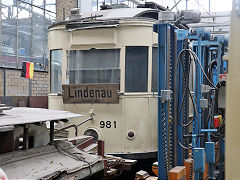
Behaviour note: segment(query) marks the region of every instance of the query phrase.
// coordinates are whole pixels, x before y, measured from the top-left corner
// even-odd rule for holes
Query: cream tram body
[[[84,115],[85,119],[89,117],[89,112],[96,114],[94,120],[88,122],[79,127],[79,136],[88,130],[93,131],[98,134],[98,138],[105,141],[105,152],[111,154],[118,154],[126,157],[135,158],[145,158],[156,157],[157,147],[157,94],[152,92],[157,90],[156,78],[157,64],[157,34],[153,32],[153,26],[156,22],[155,20],[146,18],[122,18],[115,21],[118,23],[109,25],[94,26],[94,22],[87,28],[82,28],[66,29],[66,24],[64,23],[50,27],[48,40],[50,52],[50,83],[49,108],[69,111]],[[61,84],[67,84],[104,83],[120,83],[120,89],[119,104],[64,104],[62,97],[57,95],[57,92],[61,91]],[[84,118],[74,119],[72,123],[79,124]],[[138,9],[138,14],[150,9]],[[70,130],[70,136],[74,136],[74,132]],[[102,21],[107,22],[108,20],[103,18]],[[105,13],[112,10],[105,10]],[[129,8],[126,12],[131,10]]]

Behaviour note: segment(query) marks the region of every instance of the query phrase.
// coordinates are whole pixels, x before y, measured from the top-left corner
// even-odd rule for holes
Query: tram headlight
[[[128,140],[129,139],[131,140],[135,138],[135,132],[133,130],[129,130],[127,133]]]
[[[94,129],[87,129],[84,133],[84,135],[88,136],[92,136],[93,138],[94,143],[96,143],[98,141],[99,137],[99,136],[98,132]]]

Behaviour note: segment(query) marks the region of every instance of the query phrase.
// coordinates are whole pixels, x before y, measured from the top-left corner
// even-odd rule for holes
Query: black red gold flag
[[[28,78],[29,79],[33,79],[34,65],[34,63],[28,62],[23,62],[22,65],[22,70],[21,77]]]

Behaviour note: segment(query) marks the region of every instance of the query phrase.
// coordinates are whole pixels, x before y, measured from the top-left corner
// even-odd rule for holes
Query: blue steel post
[[[164,101],[160,98],[158,100],[158,179],[161,180],[167,180],[168,178],[168,164],[169,144],[168,133],[169,121],[168,123],[169,117],[169,101]],[[156,24],[158,25],[154,25],[154,31],[158,33],[158,95],[160,96],[163,89],[164,90],[169,90],[168,74],[169,70],[169,57],[171,49],[169,49],[169,47],[168,36],[172,34],[171,33],[173,27],[169,24]]]
[[[195,116],[193,123],[193,135],[194,135],[198,134],[200,127],[199,127],[201,124],[201,110],[200,106],[201,88],[201,75],[200,70],[201,72],[200,66],[198,62],[196,62],[196,70],[195,84],[194,99],[196,102],[196,106],[197,112],[194,113],[194,118]],[[198,40],[196,48],[196,53],[199,59],[201,59],[202,54],[201,51],[202,51],[201,44],[201,35],[198,35]],[[200,147],[200,142],[199,138],[197,138],[196,145],[196,147]],[[195,139],[193,136],[192,141],[196,140]],[[194,145],[193,148],[195,148]],[[198,121],[199,119],[199,123]]]
[[[170,49],[169,51],[171,52],[170,59],[170,65],[172,70],[170,72],[170,82],[171,84],[170,89],[172,92],[172,96],[175,96],[175,82],[176,76],[175,72],[176,66],[176,55],[177,41],[174,40],[177,40],[177,35],[175,31],[175,28],[171,27],[170,30],[170,45],[171,43]],[[177,126],[175,117],[176,115],[175,110],[175,101],[173,100],[169,103],[171,103],[171,115],[172,120],[170,124],[171,128],[172,128],[170,142],[172,145],[170,149],[171,156],[170,161],[170,166],[172,165],[174,168],[176,165],[176,158],[177,153],[176,148],[177,144],[175,140],[176,138],[177,133],[175,133]],[[172,98],[175,99],[175,97]]]
[[[200,112],[201,119],[201,123],[199,129],[199,134],[201,134],[201,129],[205,127],[205,122],[207,117],[205,117],[204,111],[201,107],[199,108],[201,113]],[[202,55],[200,61],[203,68],[205,67],[205,54],[206,46],[202,46],[202,45],[201,43],[201,47]],[[204,82],[204,76],[202,70],[200,70],[201,77],[200,82],[200,99],[205,98],[203,94],[201,92],[201,85],[206,84],[206,82]],[[200,147],[204,147],[204,141],[201,141],[203,140],[199,138],[200,143]]]
[[[158,98],[158,176],[159,180],[166,180],[168,179],[166,169],[167,164],[165,156],[167,153],[166,154],[167,146],[166,148],[164,142],[165,140],[163,134],[165,133],[163,129],[167,129],[168,125],[168,124],[167,120],[163,118],[164,112],[166,108],[167,103],[162,102],[160,98]],[[161,90],[165,89],[165,82],[166,76],[165,72],[166,62],[166,53],[167,47],[166,43],[167,39],[167,31],[168,25],[166,24],[156,24],[154,28],[156,33],[156,29],[157,30],[158,36],[158,93],[159,97],[161,94]]]
[[[178,62],[177,65],[176,69],[177,77],[177,92],[176,96],[177,106],[178,107],[176,112],[177,114],[176,121],[178,121],[183,124],[185,123],[184,120],[184,118],[188,117],[188,111],[185,111],[186,114],[183,114],[184,110],[183,109],[180,113],[181,101],[183,97],[183,74],[183,70],[182,63]],[[186,38],[187,38],[188,32],[187,30],[176,30],[177,32],[177,56],[179,56],[180,52],[183,50]],[[179,143],[177,143],[177,164],[178,166],[182,166],[183,165],[184,157],[184,151],[182,147],[181,147]],[[180,123],[177,123],[177,139],[180,143],[184,144],[183,141],[183,137],[184,131],[183,127],[178,124]],[[177,61],[179,61],[178,58]],[[185,99],[187,97],[186,95]],[[188,104],[185,105],[188,106]],[[187,107],[182,107],[185,108]]]
[[[179,122],[183,123],[183,113],[178,114],[181,105],[181,101],[183,93],[183,87],[182,89],[183,79],[182,77],[183,73],[181,65],[182,66],[179,62],[177,69],[177,76],[179,80],[177,83],[178,94],[177,99],[178,97],[178,104],[177,115],[178,113],[177,119],[178,117],[177,121],[181,121]],[[181,147],[179,143],[177,145],[177,165],[179,166],[183,165],[184,155],[183,157],[184,152],[182,147]],[[177,134],[179,142],[183,143],[183,127],[182,127],[178,124],[177,130]],[[181,38],[177,43],[177,52],[178,56],[179,54],[183,48],[184,41]]]
[[[201,72],[200,66],[198,62],[194,62],[196,63],[196,71],[195,84],[194,99],[196,102],[196,106],[197,112],[194,113],[193,129],[192,136],[192,149],[199,147],[200,147],[200,138],[195,136],[199,133],[201,122],[201,110],[200,106],[201,90]],[[202,36],[200,35],[198,35],[198,40],[196,48],[196,53],[200,61],[201,61],[202,57],[202,48],[201,44]],[[195,179],[198,180],[199,178],[199,172],[196,172],[195,170]],[[194,149],[192,152],[193,160],[194,158]]]

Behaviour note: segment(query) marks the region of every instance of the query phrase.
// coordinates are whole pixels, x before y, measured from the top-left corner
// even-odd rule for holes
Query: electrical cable
[[[209,78],[206,73],[202,66],[200,61],[195,52],[194,52],[190,49],[183,49],[179,54],[177,62],[177,68],[179,64],[180,61],[183,67],[183,65],[182,58],[180,59],[182,56],[183,52],[188,52],[190,56],[191,56],[190,61],[188,68],[188,73],[190,70],[190,66],[192,62],[191,59],[192,59],[195,61],[195,65],[196,67],[197,63],[199,64],[200,68],[203,73],[204,76],[212,87],[215,89],[217,89],[217,88]],[[195,118],[197,118],[199,127],[200,125],[199,116],[197,112],[198,112],[194,100],[190,91],[189,86],[186,86],[185,91],[184,89],[183,97],[181,101],[180,107],[178,112],[177,117],[179,117],[182,109],[184,99],[187,93],[190,97],[193,105],[194,114],[196,115],[191,121],[186,124],[182,124],[179,120],[178,122],[182,127],[186,127],[192,124]],[[210,109],[212,110],[208,110],[208,120],[211,120],[211,114],[213,113],[212,108]],[[189,82],[189,74],[186,74],[183,69],[183,75],[184,75],[187,81],[188,84]],[[178,138],[178,142],[180,146],[184,149],[188,149],[187,147],[183,146],[179,140]],[[208,104],[210,105],[209,107],[213,107],[214,101],[211,103]],[[198,129],[198,133],[200,134],[200,129]],[[186,78],[187,75],[188,78]],[[180,119],[178,118],[177,118],[178,120]],[[179,79],[180,81],[180,78]],[[197,140],[198,142],[198,139]]]
[[[193,99],[192,95],[190,91],[189,86],[186,86],[186,89],[184,91],[180,106],[179,110],[177,115],[177,119],[179,119],[178,117],[179,117],[181,112],[185,96],[186,96],[186,92],[188,92],[189,97],[190,96],[192,103],[194,107],[194,111],[197,116],[198,116],[196,105]],[[180,56],[182,56],[182,53],[185,51],[183,50],[179,53],[177,61],[177,68],[179,64],[179,60],[182,63],[182,67],[183,65],[182,58],[181,61],[180,60]],[[179,120],[178,122],[181,126],[186,127],[193,123],[194,117],[191,121],[186,124],[182,124]],[[186,78],[187,80],[186,84],[190,83],[189,82],[189,74],[186,75],[185,72],[183,71],[184,73],[183,73],[185,77],[187,76],[187,78]],[[188,67],[188,73],[190,70],[191,60]],[[198,119],[199,122],[199,117],[197,117]],[[190,52],[188,51],[187,51],[188,53]],[[180,72],[180,67],[179,70]]]
[[[193,52],[190,48],[190,52],[193,53],[193,54],[197,60],[197,62],[198,62],[201,69],[203,73],[203,74],[207,80],[212,86],[212,88],[213,86],[216,90],[217,88],[210,80],[207,76],[206,73],[203,68],[200,61],[195,52]]]
[[[188,147],[186,147],[183,145],[182,144],[178,138],[178,142],[181,147],[186,150],[192,149]]]
[[[209,14],[213,19],[213,16],[209,13],[211,12],[209,12],[200,4],[199,0],[195,0],[195,2],[197,2],[200,7],[205,11],[208,13],[206,14]]]
[[[211,82],[203,68],[200,61],[195,52],[190,49],[183,49],[179,54],[180,56],[182,52],[183,53],[185,51],[189,51],[191,55],[193,55],[195,61],[196,63],[196,59],[198,63],[202,72],[203,72],[203,74],[212,87],[214,87],[216,89],[218,88]]]
[[[184,52],[188,52],[190,56],[190,52],[188,51],[184,51],[184,50],[179,53],[177,61],[177,67],[179,71],[179,72],[178,76],[180,73],[180,69],[179,65],[181,62],[183,70],[183,75],[187,85],[186,85],[184,90],[182,99],[180,105],[180,107],[177,114],[178,123],[183,127],[187,127],[192,124],[195,118],[197,118],[198,122],[198,124],[200,123],[197,111],[196,105],[193,98],[189,88],[189,76],[190,68],[192,63],[192,59],[191,57],[189,64],[188,62],[187,73],[188,71],[187,75],[186,72],[184,70],[183,57],[182,59],[183,53]],[[194,113],[196,116],[197,117],[193,117],[193,119],[186,124],[182,124],[180,121],[180,117],[179,119],[181,113],[184,101],[184,100],[186,97],[186,95],[189,95],[194,108]],[[185,147],[180,141],[178,137],[178,143],[183,149],[188,150],[191,148]],[[180,86],[180,77],[178,77],[178,83]],[[178,93],[180,93],[179,90]],[[180,96],[179,94],[178,98]]]

